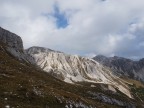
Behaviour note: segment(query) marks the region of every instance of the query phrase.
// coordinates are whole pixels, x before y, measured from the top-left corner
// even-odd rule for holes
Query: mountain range
[[[93,59],[97,61],[105,66],[110,68],[113,72],[114,73],[120,76],[124,76],[134,79],[144,82],[144,58],[139,60],[140,61],[133,61],[133,60],[121,57],[113,56],[115,57],[106,57],[102,55],[99,55],[93,58]]]
[[[144,60],[142,59],[139,61],[132,61],[132,60],[119,57],[113,57],[109,58],[101,55],[95,57],[91,59],[83,57],[76,55],[70,55],[59,51],[55,51],[50,49],[36,46],[29,48],[25,50],[23,47],[23,42],[21,38],[15,34],[8,31],[0,27],[0,107],[5,108],[3,107],[9,108],[13,107],[26,108],[117,108],[121,107],[132,108],[143,108],[144,101],[144,73],[143,69],[144,65]]]

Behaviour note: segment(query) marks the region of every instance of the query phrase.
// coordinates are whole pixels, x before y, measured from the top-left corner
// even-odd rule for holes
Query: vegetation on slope
[[[79,108],[88,108],[92,107],[101,108],[111,108],[128,107],[126,103],[128,103],[131,107],[131,104],[135,104],[138,102],[135,100],[133,100],[120,93],[114,93],[106,90],[100,89],[102,88],[100,84],[92,84],[96,86],[94,87],[90,87],[91,83],[83,83],[83,86],[78,84],[74,85],[72,84],[68,84],[57,79],[44,72],[32,65],[17,60],[13,57],[8,54],[3,47],[5,46],[1,44],[0,45],[0,108],[4,108],[10,106],[10,108],[63,108],[70,108],[71,106]],[[105,96],[121,101],[119,102],[124,101],[126,105],[120,106],[115,103],[111,103],[103,100],[101,97],[107,97]],[[142,103],[138,103],[140,104],[136,106],[141,107],[143,106],[138,106]]]

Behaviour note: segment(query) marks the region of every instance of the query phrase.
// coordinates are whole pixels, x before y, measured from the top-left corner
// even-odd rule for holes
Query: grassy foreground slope
[[[126,96],[120,93],[115,93],[111,91],[107,90],[103,89],[108,85],[86,83],[73,85],[75,84],[68,84],[57,79],[44,72],[32,65],[22,62],[19,61],[10,55],[5,49],[6,46],[4,44],[0,43],[0,108],[96,108],[112,108],[127,107],[131,107],[134,105],[139,108],[142,108],[142,102],[137,99],[135,100],[130,99]],[[115,101],[111,102],[113,98],[117,101]],[[93,85],[93,87],[90,86]]]

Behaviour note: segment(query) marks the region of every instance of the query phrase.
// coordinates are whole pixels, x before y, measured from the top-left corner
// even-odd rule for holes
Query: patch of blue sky
[[[56,19],[56,24],[58,28],[64,28],[68,26],[68,20],[64,12],[60,12],[59,8],[57,7],[59,6],[54,6],[54,11],[53,15]]]
[[[64,12],[60,12],[59,8],[56,4],[54,7],[54,12],[52,13],[42,13],[42,15],[48,18],[53,17],[55,18],[56,22],[57,29],[58,28],[66,28],[68,25],[68,20]]]

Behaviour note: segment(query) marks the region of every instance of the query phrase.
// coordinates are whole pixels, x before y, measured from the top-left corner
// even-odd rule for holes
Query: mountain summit
[[[40,47],[32,47],[28,49],[27,48],[26,52],[33,57],[36,63],[40,68],[56,77],[57,78],[69,83],[83,82],[87,82],[100,83],[111,85],[114,89],[117,88],[122,92],[131,98],[132,98],[132,96],[129,90],[129,88],[130,87],[126,86],[125,82],[111,72],[108,68],[104,67],[99,63],[98,62],[93,60],[94,59],[90,59],[83,57],[82,57],[75,55],[69,55],[61,52],[55,51],[48,49]]]
[[[6,44],[12,48],[14,48],[14,49],[23,51],[23,43],[21,38],[17,35],[8,31],[9,30],[6,30],[0,27],[0,41]]]
[[[0,95],[0,107],[3,108],[19,107],[20,108],[117,108],[121,107],[130,108],[143,108],[144,92],[143,94],[144,85],[138,81],[131,79],[127,78],[123,78],[116,74],[109,68],[98,62],[94,60],[79,56],[75,55],[69,55],[62,52],[52,50],[47,48],[39,47],[32,47],[26,50],[23,49],[22,41],[20,37],[6,30],[1,28],[0,33]],[[143,59],[139,61],[142,66],[144,64]],[[103,61],[108,58],[105,57]]]
[[[100,55],[97,56],[93,58],[93,59],[97,61],[105,66],[110,68],[114,73],[115,74],[117,74],[121,76],[124,76],[134,79],[144,82],[144,59],[142,59],[138,61],[134,61],[126,58],[114,56],[115,57],[107,57]]]
[[[0,43],[4,44],[5,47],[4,48],[9,54],[17,58],[18,60],[25,61],[25,62],[35,64],[33,58],[25,53],[23,46],[23,42],[20,36],[17,35],[11,32],[0,27]]]

